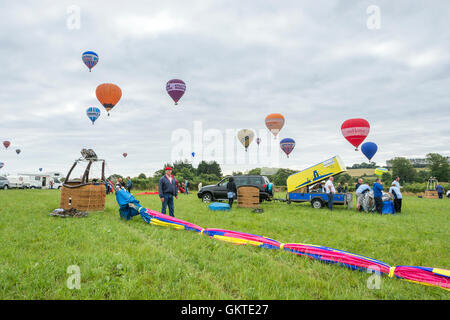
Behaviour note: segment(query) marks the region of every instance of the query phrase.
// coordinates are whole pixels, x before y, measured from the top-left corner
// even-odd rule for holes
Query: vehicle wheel
[[[58,186],[58,190],[61,190],[61,186]]]
[[[2,188],[5,190],[8,190],[8,185],[6,185]]]
[[[322,208],[323,207],[323,203],[322,201],[318,199],[313,199],[315,200],[312,200],[311,204],[313,208],[318,209]]]
[[[31,189],[35,189],[35,187],[33,186],[31,187],[29,188]]]
[[[204,203],[208,203],[212,201],[212,194],[208,192],[204,194],[203,193],[202,200]]]

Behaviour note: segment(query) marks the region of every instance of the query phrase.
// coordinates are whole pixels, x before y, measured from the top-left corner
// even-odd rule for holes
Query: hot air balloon
[[[377,176],[381,176],[385,173],[389,171],[385,168],[376,168],[374,171],[374,172]]]
[[[5,164],[2,162],[0,162],[0,169],[3,168]]]
[[[40,173],[43,169],[44,168],[39,168]]]
[[[96,88],[96,94],[97,98],[99,101],[105,108],[108,113],[108,117],[110,115],[109,112],[119,101],[122,95],[122,91],[121,90],[117,85],[109,83],[105,83],[100,85]]]
[[[258,144],[258,147],[261,142],[261,138],[258,137],[256,140],[257,146]]]
[[[195,157],[195,152],[193,152],[191,153],[192,157]]]
[[[125,157],[126,158],[127,157],[127,153],[126,152],[122,154],[124,158]]]
[[[245,151],[247,151],[247,149],[251,142],[253,141],[254,137],[254,132],[251,130],[247,129],[243,129],[239,131],[237,135],[238,139],[245,148]]]
[[[370,124],[364,119],[357,118],[353,119],[345,120],[341,126],[341,130],[344,137],[357,149],[354,150],[358,151],[358,146],[362,143],[369,133],[370,129]]]
[[[15,152],[18,154],[20,154],[21,150],[20,149],[16,149]]]
[[[174,101],[176,106],[177,105],[179,100],[183,95],[186,89],[186,85],[182,80],[178,79],[172,79],[167,82],[166,86],[166,90],[167,92]]]
[[[97,120],[101,113],[99,108],[95,107],[89,107],[86,111],[86,113],[88,117],[92,122],[92,125],[94,125],[94,122]]]
[[[89,72],[91,72],[91,70],[98,62],[99,58],[97,54],[95,52],[91,51],[87,51],[82,54],[82,59],[85,65],[89,68]]]
[[[10,146],[10,141],[3,141],[3,144],[6,149]]]
[[[280,146],[282,150],[286,153],[286,154],[288,158],[290,153],[291,153],[295,146],[295,141],[291,138],[285,138],[280,141]]]
[[[361,149],[362,152],[368,159],[370,161],[377,151],[377,149],[378,149],[376,144],[372,142],[364,142],[366,143],[362,144]]]
[[[269,114],[265,119],[265,123],[270,132],[271,131],[275,138],[280,131],[284,125],[285,121],[284,117],[280,114],[275,113],[273,114]]]

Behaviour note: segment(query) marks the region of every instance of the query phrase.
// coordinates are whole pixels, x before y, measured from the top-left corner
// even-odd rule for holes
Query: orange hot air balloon
[[[269,114],[265,119],[265,123],[270,132],[271,131],[275,138],[280,131],[284,125],[285,121],[283,115],[276,113],[272,113],[274,114]]]
[[[117,85],[109,83],[105,83],[100,85],[96,88],[96,94],[97,98],[99,101],[105,108],[108,113],[108,117],[110,115],[109,112],[119,101],[122,95],[122,91],[121,90]]]

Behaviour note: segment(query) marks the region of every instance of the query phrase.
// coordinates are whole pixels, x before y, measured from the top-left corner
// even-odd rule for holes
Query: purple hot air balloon
[[[258,137],[256,140],[257,145],[259,146],[260,142],[261,142],[261,138]]]
[[[285,138],[280,141],[280,146],[282,150],[286,153],[286,154],[288,158],[290,153],[291,153],[295,146],[295,142],[293,139],[289,138]]]
[[[182,80],[178,79],[173,79],[169,81],[168,81],[166,85],[166,89],[171,98],[175,101],[175,105],[177,105],[179,100],[183,95],[186,89],[186,85]]]

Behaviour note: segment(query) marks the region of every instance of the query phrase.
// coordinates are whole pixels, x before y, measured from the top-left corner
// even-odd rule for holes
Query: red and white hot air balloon
[[[167,82],[166,86],[166,90],[170,97],[174,100],[175,104],[176,106],[177,104],[180,99],[184,94],[186,90],[186,86],[185,82],[179,79],[172,79]]]
[[[358,147],[365,139],[369,133],[370,129],[370,124],[365,119],[357,118],[349,119],[343,122],[341,126],[341,130],[344,137],[354,146],[356,151],[358,151]]]
[[[267,128],[271,131],[275,138],[280,131],[284,125],[285,121],[285,119],[282,114],[274,113],[273,114],[269,114],[265,119],[265,123]]]
[[[122,156],[126,158],[127,157],[127,153],[125,151],[122,155],[124,155]]]
[[[10,141],[3,141],[3,144],[6,149],[10,146]]]

